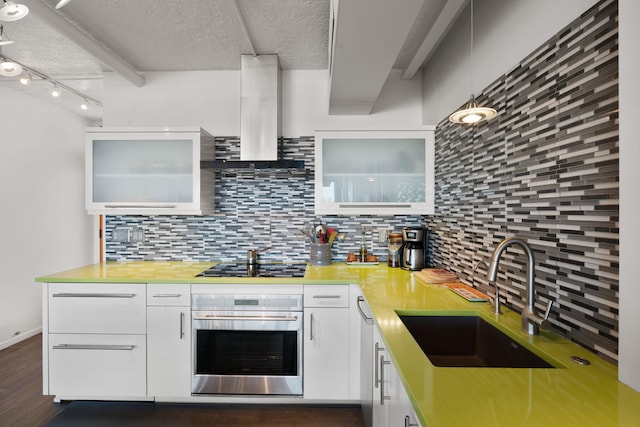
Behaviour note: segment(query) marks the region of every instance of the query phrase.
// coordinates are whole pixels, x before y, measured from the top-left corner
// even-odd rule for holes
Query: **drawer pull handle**
[[[315,295],[311,298],[318,299],[338,299],[342,297],[339,295]]]
[[[151,296],[154,298],[178,298],[182,296],[182,294],[155,294]]]
[[[55,346],[54,344],[53,349],[74,350],[125,350],[129,351],[134,349],[136,347],[133,345],[97,345],[75,344],[60,344]]]
[[[93,298],[133,298],[137,295],[134,293],[58,293],[51,296],[56,297],[77,297],[82,298],[86,297]]]

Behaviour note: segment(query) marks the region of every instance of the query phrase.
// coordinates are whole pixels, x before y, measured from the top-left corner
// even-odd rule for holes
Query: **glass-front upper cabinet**
[[[358,214],[381,215],[408,214],[431,214],[434,210],[434,132],[427,130],[422,131],[318,131],[315,135],[315,159],[316,163],[315,184],[315,214]]]
[[[86,134],[86,199],[87,209],[90,214],[153,214],[198,215],[213,210],[213,176],[200,169],[200,160],[212,160],[215,154],[213,137],[199,128],[147,129],[137,128],[88,128]]]

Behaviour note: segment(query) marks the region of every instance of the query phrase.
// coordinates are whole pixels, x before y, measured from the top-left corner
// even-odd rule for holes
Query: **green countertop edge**
[[[269,278],[191,278],[216,262],[195,262],[133,261],[96,264],[36,278],[37,283],[164,283],[217,284],[356,284],[360,286],[373,313],[388,350],[423,427],[456,426],[473,425],[477,427],[511,425],[534,426],[625,426],[640,425],[640,394],[617,380],[617,367],[585,349],[554,333],[543,331],[539,336],[531,337],[520,332],[520,315],[506,308],[504,315],[494,315],[487,303],[468,302],[443,286],[424,284],[407,271],[380,265],[375,268],[348,266],[344,263],[335,263],[328,267],[308,266],[304,278],[287,279]],[[397,317],[396,311],[427,314],[478,315],[529,349],[552,363],[557,369],[542,370],[499,368],[439,368],[432,365]],[[570,354],[588,358],[593,363],[584,367],[568,361]],[[429,383],[438,393],[425,393]],[[114,277],[101,277],[97,272],[106,272],[107,276],[113,272]],[[465,403],[466,412],[460,410],[461,398]],[[521,407],[528,396],[528,407]],[[522,390],[530,395],[522,397]],[[167,271],[173,276],[167,279]]]

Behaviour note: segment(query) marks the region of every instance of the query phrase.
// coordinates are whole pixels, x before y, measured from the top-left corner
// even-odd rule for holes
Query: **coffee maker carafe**
[[[425,267],[426,251],[426,230],[421,227],[406,227],[402,229],[403,241],[401,252],[401,268],[408,270],[421,270]]]

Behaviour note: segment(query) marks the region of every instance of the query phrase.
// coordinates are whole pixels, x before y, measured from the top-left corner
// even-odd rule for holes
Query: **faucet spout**
[[[534,290],[535,282],[534,278],[535,258],[533,252],[529,246],[524,240],[512,237],[504,240],[496,247],[491,258],[487,275],[488,280],[493,283],[496,282],[500,259],[505,250],[509,247],[514,245],[520,247],[527,257],[526,300],[526,304],[521,314],[522,320],[521,326],[523,331],[530,335],[534,335],[539,334],[539,327],[548,328],[549,323],[547,319],[551,306],[551,301],[548,307],[544,318],[535,314],[534,307]]]

